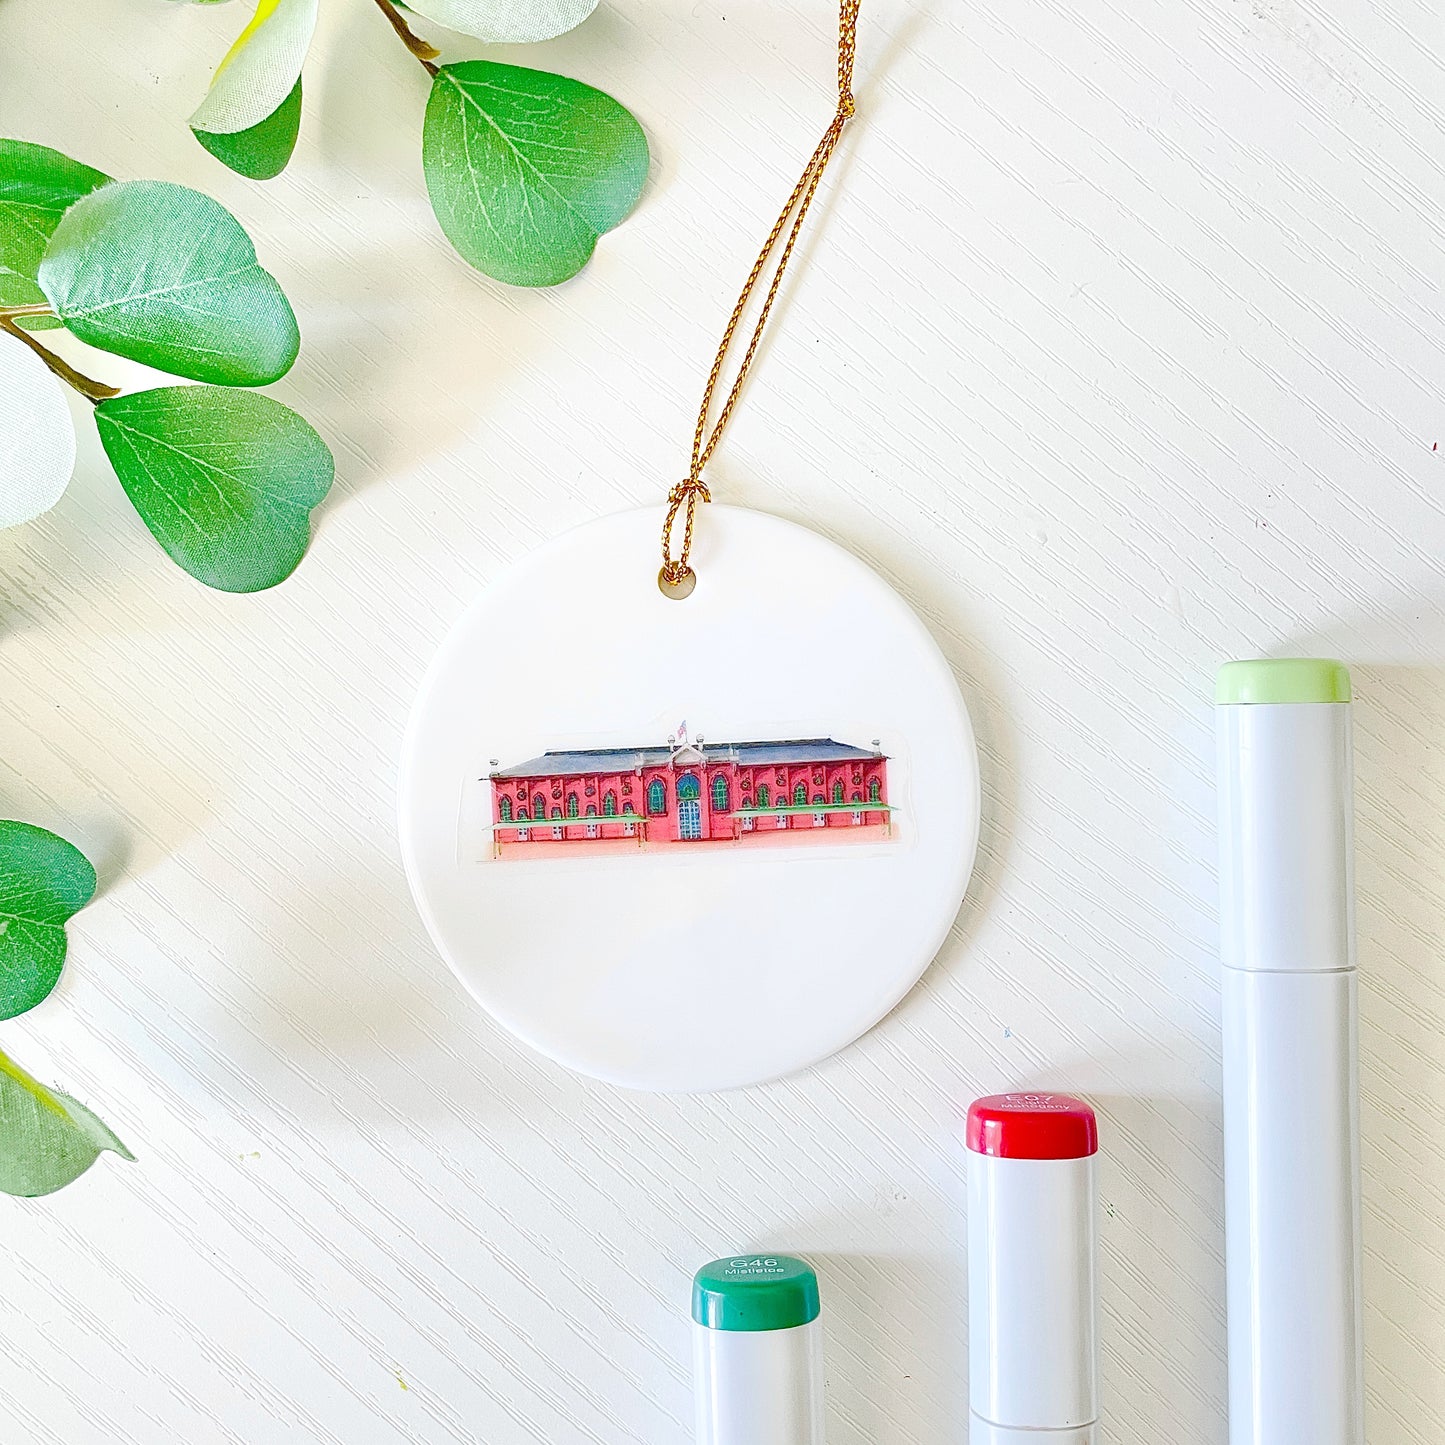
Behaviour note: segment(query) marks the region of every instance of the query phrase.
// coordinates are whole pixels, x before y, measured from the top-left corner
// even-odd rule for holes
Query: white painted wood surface
[[[544,537],[613,508],[657,499],[683,469],[700,382],[739,279],[830,108],[832,6],[825,0],[611,0],[577,33],[517,57],[602,84],[636,109],[656,150],[645,202],[578,280],[552,293],[511,292],[468,271],[439,237],[418,165],[425,78],[366,0],[326,0],[294,166],[268,185],[233,178],[191,141],[183,123],[244,13],[136,0],[0,0],[0,133],[49,142],[109,171],[202,185],[242,216],[302,317],[304,353],[275,394],[310,414],[336,448],[340,478],[299,575],[255,599],[210,594],[165,562],[124,499],[84,418],[78,478],[50,518],[0,538],[0,812],[60,829],[98,858],[105,891],[76,923],[71,965],[57,996],[0,1038],[28,1066],[93,1104],[135,1148],[50,1201],[0,1203],[0,1436],[19,1445],[672,1444],[688,1440],[687,1280],[708,1256],[755,1245],[808,1252],[825,1284],[832,1445],[956,1442],[966,1426],[963,1168],[952,1130],[973,1093],[1016,1085],[1064,1086],[1093,1096],[1103,1112],[1103,1401],[1107,1441],[1203,1445],[1224,1440],[1219,1068],[1209,682],[1219,659],[1273,649],[1341,654],[1357,677],[1370,1441],[1436,1443],[1445,1431],[1445,985],[1445,452],[1441,399],[1445,34],[1426,0],[1228,0],[1016,6],[869,0],[859,66],[860,107],[750,394],[711,473],[720,496],[818,524],[889,575],[928,619],[963,682],[984,749],[985,831],[979,872],[942,958],[891,1020],[828,1065],[777,1086],[713,1098],[638,1097],[580,1081],[531,1056],[473,1008],[427,944],[403,885],[393,825],[396,755],[412,692],[436,643],[481,584]],[[132,382],[140,372],[91,354],[96,373]]]

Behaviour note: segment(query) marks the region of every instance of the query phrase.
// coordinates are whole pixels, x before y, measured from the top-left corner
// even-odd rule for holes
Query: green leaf
[[[63,214],[75,201],[107,183],[110,177],[47,147],[13,139],[0,139],[0,307],[45,304],[45,297],[37,282],[38,267],[48,243]],[[53,318],[28,318],[22,323],[33,329],[59,325]]]
[[[200,144],[234,172],[256,180],[271,179],[283,171],[293,152],[299,133],[302,98],[302,83],[299,76],[288,97],[275,112],[257,125],[244,130],[227,133],[210,132],[193,127],[193,132]]]
[[[73,1098],[42,1085],[0,1051],[0,1192],[21,1197],[37,1197],[53,1193],[79,1178],[105,1150],[134,1163],[134,1155],[94,1113]]]
[[[444,233],[468,263],[499,280],[526,286],[554,285],[575,275],[588,261],[600,236],[620,223],[634,207],[648,175],[649,153],[645,135],[635,118],[611,96],[564,76],[485,61],[468,61],[442,67],[433,82],[424,125],[423,158],[429,196]]]
[[[9,1019],[30,1010],[51,992],[60,976],[67,951],[66,922],[92,899],[96,886],[96,872],[81,852],[68,842],[44,829],[20,821],[0,821],[0,1019]]]
[[[55,311],[75,335],[92,345],[181,376],[227,385],[261,385],[276,380],[290,368],[299,350],[299,331],[289,303],[276,280],[257,263],[252,243],[235,218],[213,199],[188,188],[160,181],[113,182],[74,204],[58,224],[39,269],[39,282]]]
[[[295,571],[308,546],[310,511],[325,497],[333,478],[333,457],[323,440],[303,418],[270,397],[214,387],[173,386],[105,400],[94,409],[101,440],[127,494],[151,532],[176,563],[208,586],[231,592],[251,592],[274,586]]]
[[[316,25],[319,0],[255,0],[253,16],[217,67],[206,95],[190,119],[191,130],[211,136],[228,136],[255,129],[272,120],[280,131],[283,124],[275,119],[285,111],[302,71]],[[275,160],[276,140],[271,135],[267,153]],[[215,149],[207,140],[201,139],[208,149]]]
[[[598,0],[410,0],[410,8],[416,13],[454,30],[493,44],[539,42],[564,34],[582,23],[596,8]]]

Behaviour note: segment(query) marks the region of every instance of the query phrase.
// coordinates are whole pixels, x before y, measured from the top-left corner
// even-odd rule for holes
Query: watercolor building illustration
[[[715,743],[688,739],[684,725],[664,746],[550,751],[526,762],[491,771],[494,855],[551,848],[564,844],[628,840],[641,847],[714,841],[766,843],[840,841],[839,833],[858,838],[890,833],[892,808],[888,800],[887,758],[877,747],[861,748],[824,738],[777,741]]]

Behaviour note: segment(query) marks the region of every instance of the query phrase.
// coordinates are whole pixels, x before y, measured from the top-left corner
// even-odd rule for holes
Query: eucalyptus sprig
[[[196,190],[158,181],[116,181],[50,148],[17,140],[0,140],[0,527],[17,525],[43,513],[61,497],[75,466],[76,440],[62,382],[91,402],[101,442],[132,504],[162,547],[179,565],[210,587],[233,592],[257,591],[283,581],[299,563],[309,542],[310,514],[331,486],[334,465],[330,450],[308,422],[278,401],[246,390],[283,377],[299,354],[299,328],[281,286],[259,263],[250,239],[230,211]],[[157,387],[122,396],[117,387],[90,378],[45,345],[36,332],[60,326],[91,346],[203,384]]]
[[[92,865],[75,846],[47,830],[23,822],[0,820],[0,1019],[10,1019],[31,1009],[49,995],[59,980],[67,950],[66,924],[94,895],[97,879]],[[129,1161],[135,1158],[112,1130],[83,1104],[40,1083],[0,1050],[0,1192],[28,1197],[50,1194],[77,1179],[103,1152],[112,1151]]]
[[[436,47],[416,34],[407,15],[415,15],[489,43],[526,43],[550,39],[578,26],[596,8],[597,0],[410,0],[405,12],[395,0],[374,0],[397,36],[431,79],[422,138],[422,160],[428,194],[442,230],[463,258],[483,273],[518,286],[550,286],[566,280],[585,267],[599,239],[631,213],[646,181],[650,155],[644,131],[630,112],[608,94],[566,76],[479,59],[442,64]],[[259,0],[252,18],[223,60],[190,124],[199,141],[230,168],[253,179],[269,179],[284,170],[298,139],[302,108],[302,72],[317,18],[318,0]]]

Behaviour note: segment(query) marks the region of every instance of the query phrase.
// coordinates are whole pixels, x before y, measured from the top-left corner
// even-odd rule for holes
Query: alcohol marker
[[[974,1101],[967,1116],[968,1180],[970,1445],[1093,1445],[1097,1412],[1095,1159],[1098,1128],[1093,1110],[1081,1099],[1053,1093],[1010,1093]]]
[[[1348,670],[1333,661],[1299,659],[1230,663],[1218,675],[1217,700],[1224,1045],[1224,1112],[1231,1445],[1363,1445],[1357,1027],[1352,844],[1351,688]]]
[[[817,1275],[804,1261],[785,1255],[745,1255],[715,1260],[697,1273],[693,1288],[693,1323],[697,1445],[824,1445],[822,1326]]]

